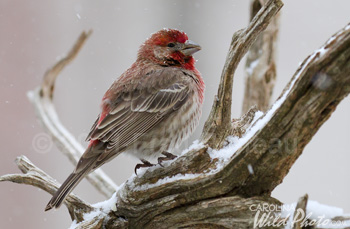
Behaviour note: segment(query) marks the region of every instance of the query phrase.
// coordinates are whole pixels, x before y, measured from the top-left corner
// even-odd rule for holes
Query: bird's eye
[[[170,43],[166,46],[168,47],[172,47],[170,48],[175,47],[175,44],[174,43]]]

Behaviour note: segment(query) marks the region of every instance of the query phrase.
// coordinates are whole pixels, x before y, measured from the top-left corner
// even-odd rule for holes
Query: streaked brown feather
[[[100,161],[107,157],[112,157],[108,154],[114,154],[122,150],[136,141],[160,122],[167,116],[181,107],[186,101],[191,93],[188,85],[192,79],[187,76],[184,72],[177,68],[162,68],[158,70],[153,70],[138,81],[134,81],[134,85],[128,85],[129,90],[125,89],[117,95],[118,97],[111,100],[119,102],[112,105],[110,111],[105,117],[89,134],[90,139],[97,140],[107,143],[107,149],[100,155],[98,160]],[[140,84],[145,89],[141,91],[137,89]],[[151,84],[148,81],[158,82]],[[154,85],[148,88],[145,85]],[[120,87],[120,85],[113,85],[116,87]]]
[[[95,130],[97,126],[98,122],[100,118],[100,116],[99,114],[96,120],[92,126],[88,135],[85,140],[86,141],[90,141],[91,139],[91,135],[93,132],[93,130]]]

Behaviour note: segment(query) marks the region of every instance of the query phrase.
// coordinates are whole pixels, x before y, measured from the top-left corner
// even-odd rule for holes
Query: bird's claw
[[[144,164],[137,164],[135,167],[134,171],[137,176],[137,169],[141,168],[145,168],[154,166],[156,164],[153,164],[146,160],[142,159],[141,158],[141,162]]]
[[[159,157],[158,160],[158,164],[162,167],[164,167],[161,163],[164,161],[172,160],[176,158],[177,156],[172,154],[168,152],[162,152],[161,154],[165,156],[163,157]],[[141,158],[142,165],[141,163],[136,165],[134,171],[137,176],[137,170],[140,168],[145,168],[154,166],[156,164],[153,164],[146,160],[142,159]]]
[[[168,152],[162,152],[163,153],[160,153],[166,157],[159,157],[158,160],[158,164],[162,167],[164,167],[161,163],[164,161],[172,160],[176,158],[177,156],[172,154]]]

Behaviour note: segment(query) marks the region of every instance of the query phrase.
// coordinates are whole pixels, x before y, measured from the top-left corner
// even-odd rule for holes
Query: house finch
[[[123,152],[129,153],[139,158],[144,163],[136,165],[135,171],[141,167],[148,167],[153,165],[147,160],[158,157],[158,163],[175,158],[171,152],[180,145],[182,141],[190,135],[198,124],[201,113],[205,85],[199,72],[195,67],[195,61],[192,55],[201,49],[199,45],[189,40],[185,33],[174,29],[163,29],[154,34],[141,45],[136,62],[117,79],[106,92],[101,102],[101,113],[92,127],[87,138],[90,142],[86,150],[80,159],[75,169],[58,190],[47,205],[45,210],[60,206],[65,198],[86,175]]]

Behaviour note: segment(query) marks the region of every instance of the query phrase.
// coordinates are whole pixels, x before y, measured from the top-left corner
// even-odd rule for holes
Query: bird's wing
[[[110,153],[114,154],[121,151],[141,137],[161,121],[168,115],[177,110],[187,101],[191,92],[188,86],[191,79],[180,70],[174,71],[174,68],[165,68],[144,75],[131,90],[125,90],[119,94],[117,98],[111,101],[113,107],[105,117],[92,129],[87,140],[98,140],[108,144],[106,149],[99,157],[98,161],[110,156]],[[97,155],[83,155],[87,158],[92,157]]]
[[[88,135],[85,140],[86,141],[92,140],[91,139],[91,135],[97,126],[100,119],[100,113],[94,123],[90,129],[90,131]]]

